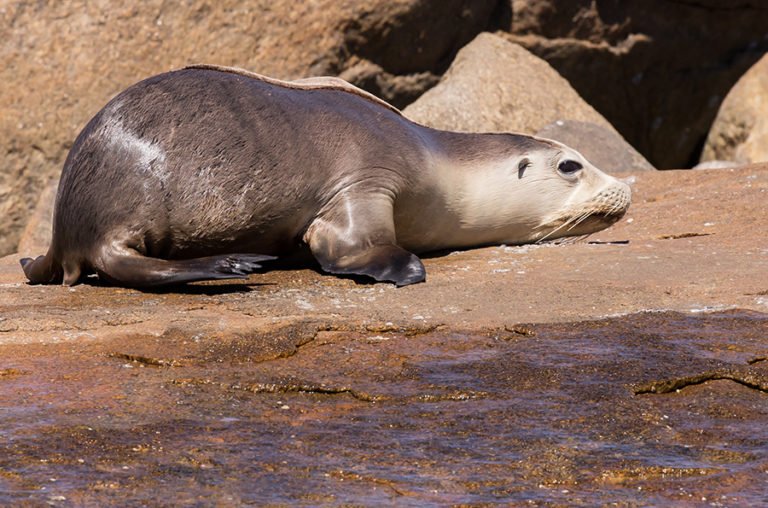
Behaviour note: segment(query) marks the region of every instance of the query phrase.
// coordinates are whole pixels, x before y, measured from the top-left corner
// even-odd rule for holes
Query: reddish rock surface
[[[729,170],[638,173],[630,213],[617,226],[574,244],[475,249],[426,259],[428,283],[398,289],[386,284],[362,285],[305,269],[258,274],[243,282],[192,285],[172,291],[152,293],[85,284],[73,288],[25,285],[16,255],[0,260],[0,503],[69,504],[420,503],[538,502],[564,504],[715,502],[727,505],[756,503],[763,497],[768,387],[768,240],[768,164]]]

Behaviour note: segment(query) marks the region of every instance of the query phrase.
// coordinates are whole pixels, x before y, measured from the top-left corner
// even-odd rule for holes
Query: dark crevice
[[[709,236],[715,233],[712,233],[686,232],[688,233],[674,234],[670,234],[660,235],[657,239],[666,240],[672,240],[689,238],[705,236]]]
[[[440,6],[440,13],[436,13],[435,2],[420,2],[408,9],[390,13],[390,18],[380,13],[365,12],[355,19],[348,20],[339,30],[345,37],[336,52],[335,61],[328,69],[355,85],[385,100],[399,108],[405,107],[439,82],[440,77],[450,66],[459,50],[479,34],[485,31],[494,31],[507,24],[511,24],[511,5],[505,0],[489,1],[445,0]]]
[[[747,370],[743,371],[727,369],[708,372],[697,375],[665,380],[649,382],[638,387],[634,390],[635,395],[648,394],[664,394],[678,391],[690,386],[702,384],[710,381],[725,380],[732,381],[752,389],[768,393],[768,380],[764,374],[757,373]]]
[[[713,12],[722,11],[756,10],[759,11],[768,10],[768,8],[756,4],[752,2],[746,2],[737,4],[735,3],[730,3],[727,5],[722,5],[716,6],[696,0],[669,0],[670,3],[688,6],[689,7],[698,8]]]
[[[372,403],[390,401],[395,401],[403,403],[420,403],[459,402],[490,397],[487,392],[454,390],[446,393],[422,393],[400,397],[377,394],[373,394],[346,386],[337,386],[292,379],[273,382],[235,383],[218,382],[208,379],[173,379],[170,384],[181,386],[213,386],[228,391],[241,391],[256,394],[299,394],[322,395],[345,395],[359,401]]]
[[[169,360],[125,353],[110,353],[106,355],[111,358],[115,358],[145,365],[156,367],[177,367],[182,366],[182,363],[176,360],[171,359]]]

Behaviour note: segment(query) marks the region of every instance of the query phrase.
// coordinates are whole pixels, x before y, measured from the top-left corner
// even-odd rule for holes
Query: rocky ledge
[[[241,282],[195,284],[167,292],[144,292],[87,284],[72,287],[26,285],[15,255],[0,259],[0,398],[3,402],[0,453],[0,502],[62,504],[170,504],[477,503],[534,501],[543,503],[674,502],[745,504],[759,500],[768,457],[765,448],[768,335],[768,227],[768,164],[721,170],[642,172],[629,177],[634,193],[631,211],[618,225],[577,243],[490,247],[427,257],[428,282],[400,289],[326,276],[311,269],[270,271]]]

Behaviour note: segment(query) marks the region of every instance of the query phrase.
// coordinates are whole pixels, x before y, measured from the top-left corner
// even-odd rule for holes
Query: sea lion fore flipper
[[[125,254],[109,253],[101,258],[96,269],[100,277],[127,287],[153,287],[205,280],[228,279],[243,279],[261,267],[260,262],[275,259],[271,256],[244,254],[231,254],[203,257],[184,260],[169,260],[147,257],[137,254]]]
[[[360,196],[356,193],[349,193],[342,196],[310,225],[304,239],[324,271],[335,274],[368,276],[378,281],[394,282],[398,287],[424,281],[426,277],[425,268],[418,257],[395,244],[395,235],[391,200],[385,196]]]
[[[422,263],[418,257],[394,244],[373,246],[354,254],[346,255],[336,259],[324,259],[316,254],[315,255],[325,271],[335,274],[348,275],[363,275],[371,277],[378,281],[395,283],[399,287],[425,281],[426,272]]]

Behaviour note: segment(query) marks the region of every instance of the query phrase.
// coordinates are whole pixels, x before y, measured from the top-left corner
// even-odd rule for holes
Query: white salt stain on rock
[[[313,310],[315,309],[314,305],[305,299],[301,298],[299,298],[294,302],[297,307],[303,310]]]

